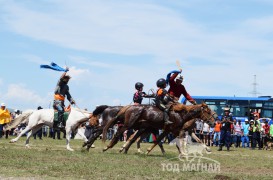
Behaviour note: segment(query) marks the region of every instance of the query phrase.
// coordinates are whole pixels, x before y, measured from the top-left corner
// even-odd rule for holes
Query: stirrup
[[[60,123],[58,123],[57,127],[61,129],[65,127],[61,121]]]
[[[172,124],[173,124],[173,122],[168,120],[169,121],[165,121],[165,125]]]

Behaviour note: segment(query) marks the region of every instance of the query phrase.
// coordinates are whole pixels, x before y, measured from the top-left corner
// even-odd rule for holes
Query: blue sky
[[[273,2],[269,0],[204,0],[180,1],[148,0],[132,1],[118,0],[112,1],[94,0],[41,0],[37,1],[29,0],[0,0],[0,56],[1,62],[0,85],[0,101],[6,103],[8,107],[23,109],[35,108],[40,105],[44,107],[49,107],[52,101],[54,88],[61,73],[38,68],[40,64],[48,64],[52,61],[62,66],[68,65],[70,69],[69,73],[72,77],[70,84],[71,93],[79,107],[93,110],[98,104],[119,105],[125,105],[131,103],[135,82],[140,81],[144,83],[144,90],[156,89],[155,83],[158,78],[165,77],[168,72],[177,69],[175,61],[180,60],[183,70],[184,84],[191,95],[200,95],[251,96],[253,75],[257,75],[259,95],[272,95],[273,84],[270,80],[273,76],[273,10]]]

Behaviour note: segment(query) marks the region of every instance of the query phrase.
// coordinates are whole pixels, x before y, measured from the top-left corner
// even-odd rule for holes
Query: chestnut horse
[[[137,133],[139,137],[142,133],[150,132],[152,128],[153,129],[164,129],[163,133],[159,137],[155,143],[148,151],[149,152],[169,133],[178,134],[182,127],[183,127],[184,123],[195,118],[200,118],[206,121],[214,121],[214,112],[210,110],[208,106],[204,102],[203,104],[197,105],[186,106],[181,104],[175,104],[173,105],[169,114],[169,117],[173,124],[166,126],[164,125],[163,116],[163,112],[154,106],[144,106],[146,105],[132,106],[127,109],[123,115],[125,116],[124,122],[124,126],[120,129],[119,129],[110,143],[107,147],[102,150],[105,151],[114,146],[117,142],[120,135],[126,130],[131,128],[140,130]],[[103,141],[105,141],[105,138],[108,128],[109,127],[116,123],[116,118],[114,118],[104,127],[103,132]],[[126,146],[125,153],[126,153],[133,142],[131,142]]]

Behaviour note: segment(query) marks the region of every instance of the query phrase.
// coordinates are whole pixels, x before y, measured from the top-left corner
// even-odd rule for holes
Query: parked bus
[[[272,96],[249,97],[238,97],[216,96],[192,96],[193,100],[194,98],[198,104],[204,102],[213,110],[218,114],[219,118],[223,115],[223,111],[224,107],[230,107],[230,110],[234,118],[243,122],[247,119],[249,120],[253,119],[253,115],[254,113],[258,113],[260,118],[265,118],[269,119],[269,120],[273,118],[273,98],[270,97]],[[187,99],[183,98],[181,103],[185,104],[187,103]]]

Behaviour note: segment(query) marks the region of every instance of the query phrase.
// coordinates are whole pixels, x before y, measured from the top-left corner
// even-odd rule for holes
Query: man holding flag
[[[71,104],[76,104],[71,95],[70,95],[68,83],[71,77],[70,76],[66,74],[69,70],[69,68],[67,68],[65,69],[52,62],[50,65],[41,65],[40,68],[51,69],[57,71],[64,71],[64,72],[60,78],[55,89],[54,95],[54,99],[53,108],[58,111],[58,121],[56,124],[54,120],[53,128],[57,129],[57,128],[61,129],[65,127],[65,122],[63,118],[64,117],[65,103],[64,105],[65,97],[67,97],[67,98]]]
[[[71,104],[76,104],[71,95],[70,95],[68,83],[71,77],[65,73],[70,69],[66,68],[66,72],[63,73],[59,80],[55,89],[54,95],[54,99],[53,108],[58,111],[58,123],[53,125],[56,126],[53,128],[57,128],[56,127],[61,129],[65,127],[65,123],[63,118],[65,105],[64,103],[65,99],[66,96],[67,98]]]

